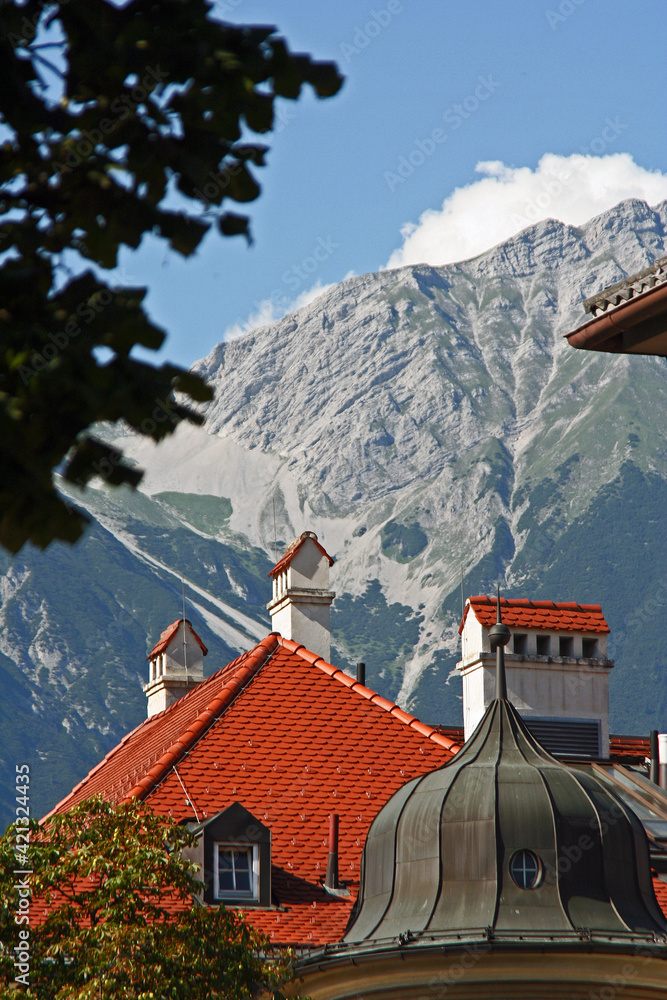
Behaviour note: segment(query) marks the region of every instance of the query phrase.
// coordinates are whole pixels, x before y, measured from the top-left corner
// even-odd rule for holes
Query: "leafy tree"
[[[203,418],[191,404],[210,400],[211,391],[198,376],[168,364],[158,368],[130,356],[135,345],[158,350],[165,334],[150,321],[141,305],[147,289],[111,287],[100,275],[117,265],[120,247],[137,248],[145,234],[155,234],[181,255],[191,255],[213,226],[224,236],[249,235],[248,217],[223,209],[223,203],[253,201],[261,191],[251,168],[264,166],[266,147],[247,140],[247,134],[271,131],[276,97],[296,99],[307,82],[321,98],[336,93],[342,82],[334,65],[291,53],[271,27],[233,26],[216,21],[210,0],[133,0],[124,4],[103,0],[0,0],[0,489],[0,544],[15,553],[28,539],[44,548],[54,537],[72,542],[81,534],[86,517],[59,496],[53,470],[60,469],[66,481],[83,485],[99,474],[110,484],[137,483],[142,475],[89,429],[95,422],[124,420],[136,431],[160,440],[184,419],[200,424]]]
[[[156,816],[136,801],[116,808],[97,797],[53,818],[42,832],[33,821],[29,849],[24,853],[15,833],[22,827],[10,826],[0,842],[0,996],[14,995],[17,974],[22,992],[30,1000],[135,1000],[198,1000],[248,998],[261,988],[275,993],[292,975],[290,953],[271,954],[269,943],[251,929],[240,915],[223,907],[207,908],[192,900],[202,886],[181,851],[195,840],[187,830],[162,816]],[[29,911],[20,909],[21,870],[33,870],[25,880],[30,890]],[[16,922],[16,912],[30,913],[30,924]],[[14,963],[15,954],[24,964]]]

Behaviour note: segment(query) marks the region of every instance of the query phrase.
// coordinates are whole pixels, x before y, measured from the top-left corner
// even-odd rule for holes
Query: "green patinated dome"
[[[656,902],[651,882],[648,845],[643,828],[635,814],[588,770],[570,767],[550,756],[530,734],[513,706],[502,696],[492,702],[472,737],[452,761],[438,770],[408,782],[389,801],[372,823],[364,849],[362,883],[355,912],[343,942],[351,946],[415,936],[457,938],[482,934],[488,939],[526,940],[533,936],[555,941],[594,938],[629,940],[666,934],[667,923]]]

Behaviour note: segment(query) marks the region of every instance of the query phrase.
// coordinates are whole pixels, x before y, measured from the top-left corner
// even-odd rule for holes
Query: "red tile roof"
[[[310,538],[324,556],[328,559],[330,566],[334,565],[334,559],[330,556],[319,542],[315,533],[310,531],[305,531],[288,547],[282,558],[278,561],[267,575],[271,577],[276,575],[286,568],[307,539]]]
[[[509,599],[501,597],[500,601],[503,622],[508,626],[516,628],[582,632],[609,633],[610,629],[602,613],[600,604],[579,604],[572,602],[533,601],[526,599]],[[496,622],[497,602],[495,597],[481,595],[468,598],[459,630],[461,635],[471,607],[479,623],[486,627],[492,626]]]
[[[657,901],[665,916],[667,916],[667,883],[656,877],[653,877],[653,886]]]
[[[610,734],[610,759],[619,763],[643,764],[646,758],[650,756],[650,739],[646,737],[640,737]],[[453,742],[463,744],[464,738],[464,730],[463,726],[435,725],[436,731],[450,738]]]
[[[621,762],[643,764],[646,759],[650,757],[650,737],[643,737],[616,735],[611,734],[610,737],[610,757]]]
[[[177,633],[183,619],[178,619],[165,629],[161,634],[158,642],[147,656],[147,661],[165,651],[172,639]],[[194,630],[189,620],[184,619],[192,635],[201,648],[204,656],[208,653],[207,648]]]
[[[155,811],[181,819],[210,817],[237,800],[272,831],[272,890],[280,908],[248,910],[249,921],[277,944],[315,946],[338,940],[343,935],[358,888],[360,857],[371,820],[390,797],[407,779],[435,768],[449,760],[459,745],[421,722],[296,643],[271,633],[258,645],[209,678],[163,712],[152,716],[130,733],[53,811],[62,811],[97,792],[117,802],[130,796],[143,797]],[[322,888],[328,853],[328,816],[333,811],[340,816],[340,878],[352,890],[348,899],[331,898]]]

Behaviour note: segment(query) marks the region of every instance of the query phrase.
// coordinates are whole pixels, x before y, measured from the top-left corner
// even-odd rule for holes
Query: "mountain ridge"
[[[267,572],[285,545],[304,529],[315,530],[337,561],[333,569],[332,660],[347,669],[363,658],[369,684],[433,724],[460,722],[460,683],[455,674],[462,575],[467,593],[488,591],[500,579],[507,594],[602,604],[612,629],[612,729],[667,726],[667,700],[655,608],[667,603],[663,584],[661,514],[667,499],[667,444],[655,413],[667,398],[667,378],[662,359],[612,356],[572,350],[562,336],[580,322],[582,299],[665,254],[667,201],[653,208],[631,199],[578,228],[547,219],[471,260],[438,267],[423,264],[349,278],[294,314],[213,349],[196,367],[216,386],[216,400],[206,407],[207,430],[184,427],[158,448],[117,428],[106,432],[146,473],[139,492],[109,490],[102,483],[70,498],[90,513],[93,524],[78,547],[25,552],[0,567],[0,691],[11,709],[0,715],[0,769],[8,774],[22,753],[34,765],[37,801],[44,812],[144,715],[145,652],[181,610],[181,577],[194,626],[211,649],[205,668],[208,674],[269,630]]]

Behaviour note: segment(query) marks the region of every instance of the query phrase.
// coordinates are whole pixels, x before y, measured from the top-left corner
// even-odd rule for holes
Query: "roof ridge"
[[[180,737],[168,748],[135,786],[123,797],[122,802],[127,802],[134,798],[145,799],[169,772],[194,746],[210,727],[227,709],[279,646],[275,633],[271,633],[245,655],[235,672],[231,675],[209,704],[203,709]]]
[[[83,779],[40,820],[42,823],[64,808],[66,804],[85,783],[110,760],[120,752],[129,739],[145,727],[152,726],[172,711],[185,700],[201,690],[202,685],[211,684],[221,674],[233,668],[222,687],[215,688],[215,695],[204,709],[200,711],[195,721],[171,747],[164,751],[152,766],[147,774],[159,765],[163,759],[179,745],[181,740],[201,718],[220,698],[221,694],[227,690],[231,681],[238,685],[238,677],[241,676],[241,687],[234,693],[235,697],[277,647],[277,643],[267,652],[266,642],[273,637],[269,635],[252,649],[243,653],[214,673],[162,711],[144,719],[128,733],[85,775]],[[218,706],[218,717],[235,698],[228,696],[226,703]],[[122,801],[126,801],[133,796],[139,785],[135,786]],[[179,761],[186,751],[184,748],[174,762]],[[264,652],[263,659],[258,656],[260,646]],[[244,676],[246,670],[251,670],[250,675]],[[231,687],[226,693],[231,694]],[[256,664],[253,657],[257,657]]]
[[[566,610],[601,610],[601,604],[584,604],[574,601],[535,600],[528,598],[510,598],[501,596],[500,600],[501,606],[518,607],[554,608]],[[497,598],[486,595],[473,595],[467,599],[470,603],[487,604],[497,607]]]
[[[589,631],[607,634],[610,630],[600,604],[584,604],[573,601],[534,600],[527,598],[514,598],[500,597],[500,604],[510,616],[506,623],[514,627],[541,629],[556,628],[571,631]],[[486,595],[476,595],[467,597],[458,631],[462,635],[470,609],[482,625],[492,610],[495,616],[497,600]]]
[[[329,663],[321,657],[295,641],[278,635],[278,643],[288,651],[297,654],[308,663],[319,669],[324,673],[386,711],[395,718],[421,735],[431,740],[438,745],[455,752],[461,745],[438,732],[435,728],[423,723],[414,716],[351,677],[341,669]]]

